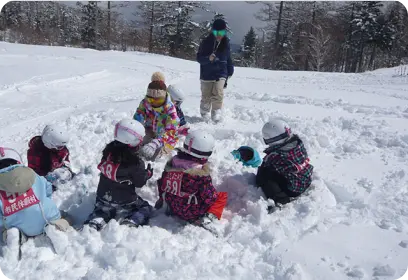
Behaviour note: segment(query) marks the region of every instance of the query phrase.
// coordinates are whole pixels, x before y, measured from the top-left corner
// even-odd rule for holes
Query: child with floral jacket
[[[152,81],[149,85],[147,90],[146,97],[141,102],[133,118],[141,123],[142,123],[146,130],[146,135],[143,141],[143,146],[140,153],[148,160],[154,160],[159,157],[164,153],[168,153],[174,148],[178,141],[177,131],[179,127],[179,120],[175,106],[172,102],[170,97],[167,93],[167,88],[165,83],[163,73],[157,72],[152,75]]]

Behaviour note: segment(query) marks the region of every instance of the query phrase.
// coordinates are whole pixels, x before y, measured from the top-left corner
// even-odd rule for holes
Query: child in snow
[[[159,72],[154,72],[151,78],[151,82],[148,86],[146,97],[141,102],[133,118],[143,124],[146,129],[146,135],[143,141],[143,146],[140,153],[148,160],[154,160],[164,154],[168,153],[174,148],[178,141],[177,132],[179,125],[179,117],[178,119],[176,108],[172,102],[170,97],[167,93],[167,88],[165,82],[164,75]]]
[[[38,175],[31,169],[21,164],[22,161],[20,156],[15,150],[8,148],[0,147],[0,227],[3,233],[3,240],[7,239],[7,231],[13,228],[17,228],[23,236],[33,237],[43,233],[47,224],[55,225],[59,230],[66,231],[70,224],[64,219],[62,219],[58,208],[51,198],[52,190],[52,185],[42,177]]]
[[[266,155],[263,159],[262,165],[258,169],[256,177],[256,183],[258,187],[261,187],[266,197],[275,201],[275,203],[284,204],[290,202],[291,198],[301,195],[311,184],[312,179],[313,167],[309,162],[308,154],[301,139],[296,135],[291,133],[290,127],[284,122],[280,120],[273,120],[263,125],[262,133],[265,144],[269,146],[265,151]]]
[[[62,182],[69,180],[75,175],[70,168],[69,151],[66,146],[69,140],[69,135],[63,128],[56,125],[47,125],[44,129],[42,135],[33,137],[29,142],[29,148],[27,153],[28,167],[32,168],[38,175],[45,176],[47,180],[53,183],[59,180]]]
[[[183,146],[179,151],[167,164],[161,178],[157,181],[160,198],[156,203],[156,208],[161,208],[165,202],[167,204],[169,212],[185,221],[199,225],[211,230],[213,221],[220,219],[227,202],[227,192],[217,192],[212,183],[211,172],[207,159],[211,156],[214,146],[214,138],[210,135],[202,131],[193,131],[187,135]]]
[[[124,119],[115,125],[114,141],[108,144],[103,151],[103,156],[98,168],[101,171],[94,211],[90,215],[85,223],[89,225],[97,230],[101,230],[111,219],[116,219],[119,223],[135,227],[146,224],[150,217],[153,208],[145,201],[137,195],[135,188],[142,188],[153,175],[153,171],[150,165],[145,170],[145,163],[140,159],[138,154],[140,146],[145,135],[145,129],[139,122],[129,119]]]
[[[184,94],[180,89],[173,85],[168,86],[168,92],[170,95],[171,99],[174,104],[176,108],[177,114],[180,121],[179,125],[178,134],[180,135],[184,135],[184,136],[188,134],[189,127],[185,119],[184,114],[181,108],[181,105],[184,100]]]

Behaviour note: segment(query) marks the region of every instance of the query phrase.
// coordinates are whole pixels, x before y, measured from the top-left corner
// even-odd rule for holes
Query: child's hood
[[[32,148],[37,147],[35,146],[42,145],[43,147],[43,143],[41,137],[41,136],[36,136],[32,138],[29,142],[29,147]]]
[[[284,154],[288,153],[297,147],[298,147],[303,143],[301,139],[296,135],[293,135],[289,141],[284,143],[283,144],[269,147],[264,151],[267,154],[275,153]]]
[[[19,164],[4,168],[0,170],[0,190],[2,190],[11,193],[23,193],[27,191],[32,187],[35,182],[36,178],[36,173],[32,169]]]

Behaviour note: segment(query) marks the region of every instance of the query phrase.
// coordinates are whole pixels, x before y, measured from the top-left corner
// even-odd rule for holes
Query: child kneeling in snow
[[[232,152],[233,156],[242,162],[246,166],[258,167],[262,163],[258,170],[256,177],[256,182],[257,186],[262,188],[266,198],[274,200],[275,203],[281,204],[285,204],[291,201],[291,198],[301,195],[304,191],[310,187],[312,181],[313,167],[309,162],[308,155],[302,141],[297,135],[293,135],[289,126],[284,122],[280,120],[273,120],[263,125],[262,133],[264,141],[269,147],[264,151],[266,155],[261,162],[258,152],[250,147],[244,146]]]
[[[23,236],[33,237],[44,233],[45,228],[48,224],[55,225],[59,230],[66,231],[70,225],[66,220],[61,218],[60,212],[58,208],[51,198],[52,192],[52,185],[45,178],[38,175],[30,168],[21,164],[22,161],[19,154],[15,150],[7,148],[0,147],[0,228],[2,228],[4,242],[7,237],[7,230],[17,228]]]
[[[47,125],[44,129],[42,135],[33,137],[29,142],[29,148],[27,153],[28,167],[32,168],[38,175],[45,176],[47,180],[53,183],[59,180],[62,183],[70,179],[75,175],[70,168],[69,151],[66,146],[69,140],[69,135],[63,128],[57,125]]]
[[[107,145],[103,151],[103,156],[98,168],[101,171],[94,211],[90,215],[85,223],[97,230],[101,230],[111,219],[115,219],[121,224],[127,225],[135,227],[147,224],[152,213],[153,207],[137,195],[135,188],[142,188],[153,175],[153,171],[149,164],[145,170],[145,163],[140,159],[138,154],[140,146],[145,135],[145,129],[138,121],[125,119],[117,123],[115,127],[114,138],[115,140]]]
[[[148,86],[146,97],[141,102],[133,118],[141,123],[146,129],[146,135],[143,140],[141,154],[147,160],[154,160],[164,154],[170,153],[174,148],[178,141],[177,133],[179,126],[179,119],[177,113],[176,108],[167,92],[167,87],[164,81],[164,75],[158,71],[152,74],[151,82]]]
[[[263,125],[262,133],[265,144],[269,146],[265,151],[266,155],[263,159],[262,165],[258,169],[256,177],[256,183],[258,187],[261,187],[266,197],[275,201],[275,203],[285,204],[290,202],[291,198],[299,196],[310,187],[312,181],[313,167],[309,162],[308,154],[301,139],[296,134],[292,134],[289,126],[284,122],[280,120],[273,120]]]
[[[208,159],[212,153],[214,146],[214,138],[210,135],[201,131],[193,131],[188,134],[184,142],[183,146],[179,151],[167,164],[161,178],[157,181],[160,198],[156,203],[156,208],[161,208],[165,202],[170,213],[184,220],[204,227],[211,230],[212,222],[221,218],[222,214],[227,202],[227,192],[217,192],[212,183],[211,172],[208,162]]]
[[[178,134],[186,136],[188,133],[189,127],[185,119],[185,118],[184,114],[181,108],[181,105],[184,100],[184,94],[180,89],[173,85],[168,86],[168,93],[170,94],[172,102],[173,102],[176,108],[177,114],[180,121],[178,130]]]

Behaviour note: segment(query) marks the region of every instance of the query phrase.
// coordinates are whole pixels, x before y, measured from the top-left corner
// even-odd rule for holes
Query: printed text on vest
[[[40,202],[36,196],[31,188],[26,192],[21,194],[19,193],[8,193],[4,191],[0,191],[0,196],[3,206],[3,210],[4,216],[9,216],[14,214],[24,209],[39,203]]]
[[[98,166],[98,168],[105,176],[111,180],[116,181],[117,181],[116,175],[117,173],[118,167],[119,169],[120,164],[117,164],[109,160],[105,160],[107,161],[102,161]]]

